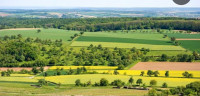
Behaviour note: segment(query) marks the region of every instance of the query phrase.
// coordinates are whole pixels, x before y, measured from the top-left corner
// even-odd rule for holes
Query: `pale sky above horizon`
[[[190,2],[188,4],[184,5],[178,5],[173,2],[173,0],[0,0],[0,8],[68,8],[85,7],[122,7],[126,8],[135,7],[200,7],[200,0],[190,0]]]

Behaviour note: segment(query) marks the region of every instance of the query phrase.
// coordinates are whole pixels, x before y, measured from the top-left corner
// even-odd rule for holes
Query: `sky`
[[[0,0],[0,7],[1,9],[12,8],[25,8],[30,9],[37,8],[42,8],[46,9],[51,8],[69,8],[86,7],[118,7],[122,8],[141,7],[200,7],[200,0],[190,0],[190,2],[188,4],[184,5],[178,5],[173,2],[173,0]]]

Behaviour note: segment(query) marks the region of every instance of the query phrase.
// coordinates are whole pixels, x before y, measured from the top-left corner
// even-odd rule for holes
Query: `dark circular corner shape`
[[[187,4],[190,0],[173,0],[176,4],[181,5],[183,5]]]

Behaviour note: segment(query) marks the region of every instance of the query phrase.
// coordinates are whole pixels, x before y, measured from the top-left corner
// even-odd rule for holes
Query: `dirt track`
[[[8,69],[13,69],[15,71],[19,71],[23,69],[28,70],[29,71],[33,69],[30,67],[11,67],[13,68],[5,67],[0,67],[0,71],[6,71]],[[47,66],[43,68],[45,69],[43,70],[48,70],[49,67]]]
[[[185,62],[139,62],[139,63],[135,65],[135,66],[130,69],[131,70],[181,70],[186,71],[186,70],[190,71],[188,70],[200,71],[200,63],[198,62],[193,63]]]

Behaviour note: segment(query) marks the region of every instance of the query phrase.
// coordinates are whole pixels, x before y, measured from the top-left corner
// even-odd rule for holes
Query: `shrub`
[[[193,74],[190,73],[186,71],[183,73],[182,72],[183,77],[188,78],[193,78]]]
[[[107,80],[104,78],[103,77],[100,81],[100,86],[108,86],[109,84],[108,80]]]
[[[38,82],[40,86],[44,85],[48,85],[48,82],[44,79],[39,79]]]
[[[149,89],[148,96],[157,96],[157,91],[155,89],[151,89],[150,91]]]
[[[77,86],[80,86],[82,84],[80,80],[81,79],[77,79],[75,82],[76,87]]]
[[[113,74],[115,75],[118,75],[120,73],[116,70],[115,69]]]
[[[138,79],[136,82],[136,84],[140,84],[138,85],[142,84],[142,79]]]
[[[155,86],[157,83],[157,81],[155,80],[151,80],[150,83],[151,86]]]
[[[166,71],[165,76],[165,77],[169,77],[169,71]]]
[[[168,86],[168,85],[165,81],[162,85],[162,88],[167,88]]]
[[[118,79],[119,80],[114,80],[111,84],[111,85],[119,87],[123,87],[121,86],[125,85],[125,83]]]
[[[154,73],[152,70],[148,70],[147,75],[151,77]]]
[[[142,70],[140,76],[144,76],[145,72],[143,71]]]
[[[156,71],[153,73],[155,77],[159,77],[158,76],[160,73],[157,71]]]
[[[134,80],[132,76],[129,80],[129,83],[132,84],[133,84]]]

